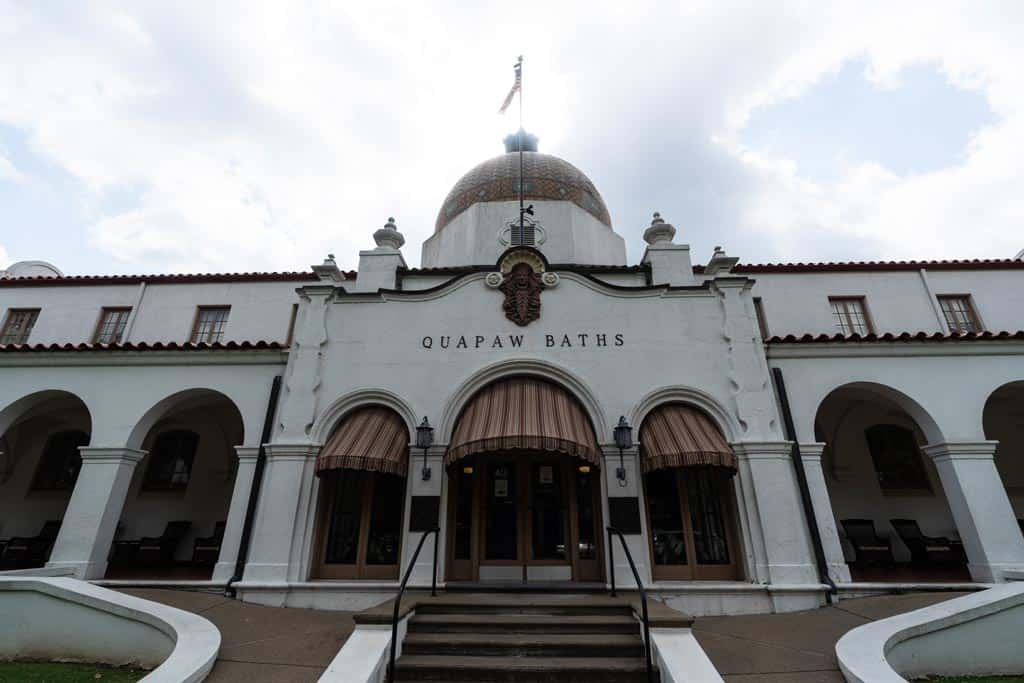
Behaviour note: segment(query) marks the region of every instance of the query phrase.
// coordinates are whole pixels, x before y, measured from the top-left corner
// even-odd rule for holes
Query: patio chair
[[[226,525],[225,521],[216,522],[212,536],[195,539],[192,560],[193,564],[215,564],[219,556]]]
[[[892,542],[890,538],[879,537],[876,532],[873,521],[869,519],[846,519],[841,522],[847,538],[855,550],[855,563],[862,566],[873,565],[891,567],[895,564],[892,552]]]
[[[138,541],[139,545],[135,553],[135,562],[140,565],[152,566],[172,563],[177,549],[184,537],[191,527],[191,522],[184,520],[167,522],[163,532],[160,536],[152,537],[143,537]]]
[[[61,527],[61,520],[51,520],[44,523],[38,535],[31,537],[15,537],[7,541],[0,558],[0,564],[6,567],[26,567],[41,566],[45,564]]]
[[[944,537],[932,537],[924,535],[915,519],[890,519],[891,524],[911,553],[912,564],[917,567],[940,566],[958,566],[966,564],[966,557],[961,542]]]

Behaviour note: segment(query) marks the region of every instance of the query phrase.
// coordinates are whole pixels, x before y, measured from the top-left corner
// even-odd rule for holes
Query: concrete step
[[[603,615],[562,615],[558,616],[522,614],[422,614],[418,612],[409,620],[408,633],[415,633],[587,633],[638,634],[640,627],[635,618],[629,614]]]
[[[628,602],[617,599],[561,600],[536,600],[502,601],[482,599],[470,602],[453,599],[445,600],[439,599],[418,603],[416,610],[417,614],[525,614],[551,616],[574,615],[630,615],[634,612]]]
[[[610,657],[637,658],[643,656],[642,640],[638,634],[628,635],[624,634],[528,633],[485,634],[477,633],[414,633],[407,634],[402,646],[403,655],[443,655],[540,657]]]
[[[562,683],[625,683],[647,681],[645,661],[641,658],[590,657],[586,658],[548,657],[495,657],[403,655],[396,664],[395,677],[397,681],[458,681],[497,682],[548,681]]]

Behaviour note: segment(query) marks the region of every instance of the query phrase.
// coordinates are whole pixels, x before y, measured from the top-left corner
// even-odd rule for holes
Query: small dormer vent
[[[545,239],[545,233],[543,228],[535,221],[527,217],[524,221],[521,229],[519,220],[509,221],[499,237],[500,243],[505,246],[525,246],[534,247],[544,243]]]

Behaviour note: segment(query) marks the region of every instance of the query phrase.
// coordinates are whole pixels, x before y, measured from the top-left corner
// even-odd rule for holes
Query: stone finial
[[[322,282],[340,282],[344,280],[344,275],[338,267],[333,253],[329,253],[322,264],[311,266],[314,272]]]
[[[400,249],[405,244],[405,237],[398,231],[393,217],[389,217],[384,227],[374,232],[373,236],[378,248]]]
[[[727,274],[731,272],[733,267],[738,263],[739,257],[730,257],[721,246],[715,246],[713,255],[704,271],[705,275],[713,276],[721,274]]]
[[[677,230],[670,224],[665,222],[661,217],[660,213],[654,212],[651,224],[643,233],[643,238],[650,246],[659,243],[671,243]]]

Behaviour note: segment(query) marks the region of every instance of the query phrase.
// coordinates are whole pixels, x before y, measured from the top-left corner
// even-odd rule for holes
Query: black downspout
[[[248,554],[253,524],[266,460],[265,445],[271,438],[273,423],[282,379],[280,375],[274,377],[268,402],[267,409],[248,501],[234,574],[225,587],[225,596],[235,599],[237,592],[233,585],[242,578]]]
[[[827,593],[827,600],[830,605],[838,591],[834,582],[828,572],[828,567],[806,477],[802,462],[802,458],[782,373],[781,368],[772,368],[771,370],[781,409],[787,439],[792,442],[791,455],[796,473],[802,504],[809,528],[820,581],[830,587]]]

